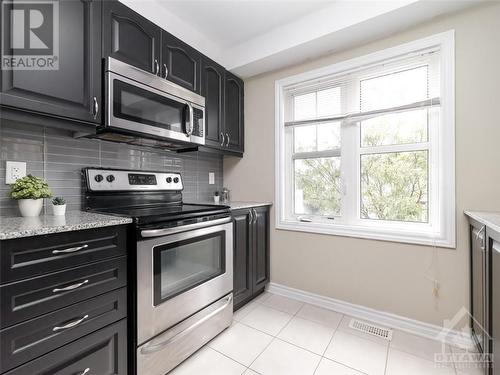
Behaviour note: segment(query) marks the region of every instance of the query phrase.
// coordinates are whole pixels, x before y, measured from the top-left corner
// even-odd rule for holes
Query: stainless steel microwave
[[[205,98],[156,75],[147,72],[112,58],[107,58],[105,74],[105,98],[106,104],[104,125],[99,133],[101,138],[132,143],[128,138],[142,140],[142,144],[157,146],[165,145],[171,148],[179,148],[191,145],[205,145],[204,132]],[[152,140],[144,142],[144,138]]]

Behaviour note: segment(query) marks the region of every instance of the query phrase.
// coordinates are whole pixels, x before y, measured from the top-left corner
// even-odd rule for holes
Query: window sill
[[[276,229],[281,230],[295,231],[320,234],[366,239],[394,242],[421,245],[448,248],[456,248],[454,237],[448,238],[429,232],[415,232],[415,230],[397,230],[379,227],[374,227],[337,224],[307,223],[292,221],[280,221],[276,223]]]

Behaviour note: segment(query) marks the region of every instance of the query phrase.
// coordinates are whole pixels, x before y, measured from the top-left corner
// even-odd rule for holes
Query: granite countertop
[[[224,202],[216,203],[213,201],[204,201],[200,202],[191,202],[198,204],[215,205],[228,206],[233,210],[248,208],[266,206],[271,206],[273,202],[260,202],[240,201],[236,201]]]
[[[467,210],[463,212],[468,216],[489,227],[494,230],[500,233],[500,212],[475,211],[469,211]]]
[[[42,215],[38,217],[25,218],[23,217],[0,217],[0,240],[19,238],[63,232],[103,227],[117,225],[128,224],[133,221],[129,218],[119,217],[92,213],[81,211],[68,211],[65,216]]]

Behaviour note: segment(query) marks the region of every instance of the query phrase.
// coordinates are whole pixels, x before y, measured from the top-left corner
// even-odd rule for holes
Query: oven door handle
[[[227,217],[218,219],[197,223],[189,224],[182,226],[174,227],[170,228],[166,228],[147,230],[141,230],[141,237],[156,237],[174,234],[190,230],[198,229],[216,225],[227,223],[231,222],[231,217]]]
[[[205,322],[221,312],[228,307],[231,303],[233,298],[231,293],[226,299],[226,301],[223,306],[220,307],[210,313],[187,328],[176,335],[158,343],[154,344],[146,343],[141,349],[141,354],[145,355],[154,353],[159,351],[170,344],[174,343],[191,332],[192,331]]]

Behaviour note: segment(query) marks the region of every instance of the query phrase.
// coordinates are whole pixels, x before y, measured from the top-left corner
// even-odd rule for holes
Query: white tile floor
[[[348,327],[351,317],[332,311],[313,306],[281,296],[265,293],[235,313],[233,325],[223,332],[172,372],[172,375],[352,375],[475,375],[480,373],[475,369],[459,369],[452,363],[447,366],[438,366],[433,362],[435,353],[442,353],[442,343],[395,330],[391,342],[356,331]],[[456,352],[461,350],[445,346],[446,353]]]

